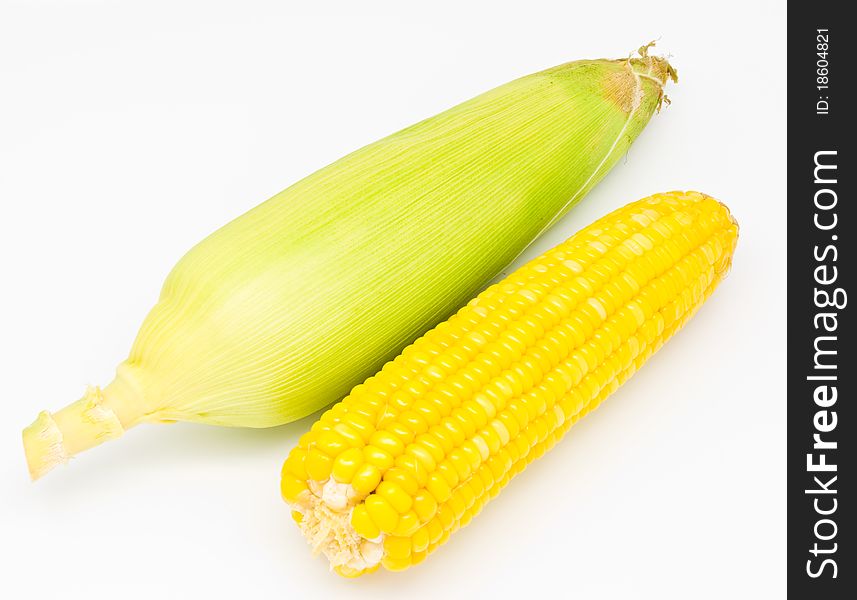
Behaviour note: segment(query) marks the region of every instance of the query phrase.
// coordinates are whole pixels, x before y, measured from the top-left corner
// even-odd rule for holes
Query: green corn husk
[[[23,433],[30,474],[35,479],[75,454],[119,435],[140,422],[191,421],[228,426],[271,427],[299,419],[339,399],[419,335],[461,306],[592,188],[622,156],[664,100],[663,85],[676,74],[665,59],[648,56],[645,46],[637,59],[575,61],[510,82],[361,149],[312,174],[212,234],[184,256],[169,275],[158,302],[144,321],[128,359],[118,366],[114,381],[103,389],[89,388],[82,399],[53,414],[44,411]]]

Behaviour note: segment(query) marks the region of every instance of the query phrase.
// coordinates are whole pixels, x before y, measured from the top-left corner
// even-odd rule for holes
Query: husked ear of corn
[[[338,399],[424,331],[453,312],[504,268],[539,234],[580,199],[625,152],[663,101],[663,85],[676,74],[665,59],[648,56],[645,47],[637,59],[575,61],[513,81],[363,148],[300,181],[211,235],[183,257],[167,278],[159,300],[145,320],[127,360],[118,366],[114,381],[102,389],[91,387],[82,399],[53,414],[44,411],[23,435],[31,476],[36,478],[79,452],[116,437],[140,422],[191,421],[228,426],[269,427],[301,418]]]
[[[673,192],[649,197],[613,212],[484,291],[449,319],[424,335],[323,415],[290,453],[282,468],[281,491],[300,527],[315,550],[325,553],[336,573],[353,577],[380,568],[400,570],[418,563],[469,522],[528,463],[544,454],[577,421],[614,391],[693,315],[728,272],[739,231],[726,206],[697,192]]]

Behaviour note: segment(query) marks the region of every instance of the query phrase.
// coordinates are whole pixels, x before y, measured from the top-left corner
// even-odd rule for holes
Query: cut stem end
[[[296,504],[291,505],[293,510],[301,515],[298,524],[303,534],[316,554],[321,552],[328,559],[331,569],[341,576],[350,578],[374,571],[380,566],[383,553],[383,536],[373,540],[366,539],[359,535],[351,525],[351,511],[353,502],[346,499],[346,494],[339,498],[339,494],[333,493],[333,488],[349,488],[347,496],[352,499],[357,496],[352,487],[329,481],[327,486],[313,481],[312,491],[307,490]]]
[[[53,414],[46,411],[41,412],[35,421],[23,431],[23,442],[30,475],[34,482],[56,466],[65,463],[76,454],[112,439],[118,438],[124,433],[125,429],[113,410],[104,405],[104,395],[98,387],[90,387],[81,399]]]

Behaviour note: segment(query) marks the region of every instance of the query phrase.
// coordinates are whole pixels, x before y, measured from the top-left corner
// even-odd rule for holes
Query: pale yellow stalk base
[[[81,399],[54,413],[42,411],[31,425],[23,430],[23,444],[31,480],[37,480],[59,464],[64,464],[75,455],[109,440],[118,438],[129,428],[142,420],[133,408],[140,405],[134,401],[136,394],[120,372],[114,381],[103,390],[97,387],[89,386]]]

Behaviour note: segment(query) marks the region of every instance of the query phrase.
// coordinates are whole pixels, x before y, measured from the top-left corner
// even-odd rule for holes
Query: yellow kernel
[[[494,379],[486,389],[486,392],[491,392],[501,399],[504,403],[513,396],[514,390],[511,384],[505,377],[501,376]]]
[[[482,461],[482,455],[479,449],[472,440],[468,440],[460,448],[464,455],[470,462],[471,470],[474,470],[478,468]]]
[[[520,428],[523,428],[527,426],[529,422],[529,416],[526,405],[522,400],[518,399],[509,402],[503,414],[507,414],[516,420]]]
[[[376,422],[382,416],[379,413],[383,412],[387,406],[387,402],[384,394],[379,394],[372,396],[366,396],[359,400],[349,403],[349,415],[353,416],[358,415],[368,420],[370,426],[374,431]]]
[[[437,415],[437,419],[427,420],[430,426],[437,425],[442,418],[448,416],[451,411],[460,404],[462,398],[456,397],[451,389],[452,396],[445,392],[443,387],[440,387],[433,392],[428,393],[424,398],[425,402],[433,408]]]
[[[386,499],[397,512],[401,514],[405,513],[411,508],[413,501],[412,497],[407,493],[400,486],[393,482],[389,481],[382,481],[376,488],[376,493]]]
[[[485,472],[490,472],[490,470],[483,466],[477,472],[468,482],[466,486],[470,488],[475,495],[477,500],[483,496],[485,491],[485,485],[482,478],[482,474]]]
[[[333,430],[323,432],[320,434],[316,441],[315,447],[332,458],[350,447],[344,438]]]
[[[444,460],[437,465],[437,472],[441,474],[447,482],[453,488],[458,485],[460,478],[458,473],[453,465],[448,460]]]
[[[385,428],[388,432],[401,441],[405,445],[409,444],[415,436],[415,432],[402,423],[396,422],[390,422]]]
[[[519,373],[513,368],[506,371],[502,376],[504,381],[506,381],[510,386],[512,390],[512,397],[520,396],[523,392],[524,388],[524,384],[523,379]],[[505,404],[505,399],[501,401]]]
[[[342,577],[350,579],[356,578],[364,574],[370,573],[377,569],[373,568],[363,569],[358,569],[345,565],[332,566],[332,570]]]
[[[382,559],[382,563],[384,567],[388,570],[393,571],[401,571],[406,569],[411,566],[410,556],[406,558],[400,559],[393,558],[385,555]]]
[[[459,407],[453,411],[451,416],[455,421],[456,425],[464,432],[464,440],[475,434],[476,426],[472,418],[472,413],[462,408],[464,407]]]
[[[441,416],[438,410],[431,404],[424,399],[420,399],[415,402],[412,409],[419,414],[430,426],[435,425],[440,421]]]
[[[409,407],[413,400],[411,396],[403,392],[397,391],[390,396],[388,403],[393,412],[397,412],[405,410]]]
[[[544,414],[535,425],[538,433],[538,442],[543,444],[555,427],[556,421],[556,415],[552,410]],[[593,394],[594,397],[597,394]]]
[[[404,452],[405,446],[403,442],[397,437],[385,430],[378,430],[370,438],[370,443],[380,449],[384,450],[394,457],[398,456]]]
[[[332,475],[339,483],[350,483],[358,469],[363,463],[364,456],[363,451],[359,448],[350,448],[338,456],[334,461],[332,468]]]
[[[351,516],[351,525],[357,534],[367,539],[374,539],[381,535],[380,529],[371,518],[365,505],[361,504],[354,507]]]
[[[402,467],[394,466],[384,473],[383,480],[398,484],[406,493],[412,495],[416,494],[420,487],[419,483],[414,475],[407,469]]]
[[[424,375],[433,381],[441,381],[445,378],[446,374],[443,369],[438,367],[434,365],[430,365],[423,370]]]
[[[284,463],[282,469],[282,474],[289,473],[301,479],[307,479],[307,475],[304,463],[306,456],[306,452],[298,448],[291,452]]]
[[[436,463],[432,455],[421,444],[410,444],[406,449],[406,454],[411,455],[420,462],[426,471],[430,472],[436,470]]]
[[[375,429],[370,420],[364,416],[353,411],[349,407],[349,411],[347,414],[347,421],[350,428],[357,432],[360,436],[363,443],[367,442],[371,435],[375,430]]]
[[[426,435],[430,436],[438,443],[442,450],[444,456],[450,452],[456,447],[451,432],[446,429],[441,422],[439,425],[431,427]]]
[[[381,473],[379,469],[373,465],[365,463],[358,468],[353,477],[351,483],[356,492],[362,496],[368,495],[377,487],[381,480]]]
[[[437,543],[438,546],[442,545],[447,542],[452,532],[452,530],[448,530],[443,532],[440,538]]]
[[[428,479],[425,487],[439,503],[446,502],[452,492],[451,489],[444,478],[438,473],[433,473]]]
[[[413,498],[413,509],[417,514],[423,523],[427,522],[434,517],[437,511],[438,505],[433,495],[427,490],[422,490]]]
[[[636,321],[636,325],[639,327],[645,323],[646,319],[646,315],[640,304],[635,301],[630,303],[626,307],[631,313],[634,317]]]
[[[421,400],[419,406],[420,410],[424,411],[428,408],[438,411],[443,411],[443,417],[454,407],[460,403],[460,399],[455,389],[446,382],[441,382]],[[428,423],[431,425],[437,424],[435,423]]]
[[[488,415],[476,402],[468,401],[461,408],[475,430],[482,427],[488,422]]]
[[[371,519],[382,532],[387,533],[393,532],[398,524],[399,515],[386,499],[376,494],[372,494],[365,499],[364,504]]]
[[[457,373],[449,378],[446,382],[447,384],[458,398],[465,398],[471,396],[474,391],[474,382],[470,379],[466,377],[461,373]]]
[[[513,461],[513,455],[509,450],[513,448],[517,451],[517,444],[511,444],[506,448],[505,448],[498,453],[496,464],[491,467],[496,479],[500,478],[512,467]]]
[[[299,524],[303,521],[303,515],[301,512],[293,510],[292,512],[291,510],[291,516],[294,521]]]
[[[456,494],[464,501],[465,505],[468,509],[475,503],[476,499],[476,495],[471,486],[470,483],[468,483],[461,486],[456,490]]]
[[[290,474],[284,474],[281,479],[281,494],[284,500],[291,504],[295,503],[298,499],[300,495],[308,489],[305,480],[302,480]]]
[[[317,440],[320,434],[330,430],[332,427],[332,422],[327,412],[321,418],[312,425],[309,432],[314,434],[313,441]]]
[[[416,347],[412,344],[403,350],[403,357],[406,357],[410,361],[416,364],[425,365],[431,363],[431,357],[427,352]],[[438,334],[440,330],[436,329],[428,333],[431,334]]]
[[[447,459],[458,474],[460,480],[465,480],[469,477],[472,470],[471,468],[469,459],[462,450],[459,448],[450,453]]]
[[[477,474],[483,483],[485,491],[492,489],[491,488],[495,483],[493,471],[490,465],[486,464],[486,465],[481,466]]]
[[[467,436],[465,431],[457,419],[453,417],[444,419],[440,426],[447,433],[448,433],[453,443],[453,448],[457,448],[463,443]]]
[[[482,431],[481,436],[487,444],[490,452],[490,454],[495,454],[503,444],[500,437],[495,430],[494,426],[490,422],[489,425]],[[487,461],[487,456],[483,456],[482,459]]]
[[[383,542],[385,556],[396,559],[403,559],[409,557],[411,553],[411,540],[403,537],[390,536],[386,536]]]
[[[412,410],[408,410],[400,415],[398,417],[405,426],[406,426],[417,435],[425,433],[428,429],[428,424],[422,416]]]
[[[503,420],[503,415],[501,414],[499,418],[494,419],[490,424],[499,438],[501,446],[505,446],[509,442],[510,438],[513,434],[506,425],[506,421]]]
[[[463,500],[458,494],[450,496],[446,505],[451,509],[454,515],[455,520],[458,521],[462,518],[467,508]]]
[[[473,396],[473,401],[480,407],[484,410],[489,419],[495,417],[497,408],[486,393],[480,393]]]
[[[490,378],[498,375],[502,369],[500,365],[496,362],[494,358],[488,354],[482,353],[476,358],[476,363],[483,372]]]
[[[429,535],[430,540],[430,544],[437,544],[444,532],[444,529],[439,517],[435,517],[426,524],[425,528]]]
[[[347,404],[341,403],[337,403],[332,406],[322,415],[322,419],[329,420],[333,422],[340,422],[343,415],[347,412],[348,408]]]
[[[533,359],[523,356],[520,364],[513,366],[512,371],[517,381],[519,381],[521,386],[521,393],[525,392],[530,390],[541,374],[541,370]]]
[[[352,447],[362,446],[364,441],[360,432],[349,423],[337,423],[333,428],[333,432],[339,435],[345,442],[348,446]]]
[[[471,441],[478,451],[480,456],[481,460],[486,460],[490,454],[490,450],[488,445],[481,433],[474,435]]]
[[[556,417],[557,426],[561,426],[566,420],[566,415],[563,409],[560,404],[556,404],[553,409]]]
[[[534,421],[533,425],[525,431],[523,436],[518,439],[524,439],[528,447],[528,451],[533,447],[538,444],[539,440],[539,425],[543,422],[539,419]]]
[[[311,447],[307,453],[305,461],[305,466],[308,476],[312,479],[318,481],[325,481],[329,478],[333,462],[332,458],[315,447]]]
[[[476,362],[471,362],[462,370],[462,375],[470,380],[475,389],[479,389],[485,385],[490,381],[490,375],[486,369],[483,366]]]
[[[421,525],[418,515],[412,510],[401,515],[398,523],[393,533],[396,535],[409,538]]]
[[[418,435],[415,442],[427,450],[431,455],[435,462],[438,462],[444,458],[445,454],[443,447],[433,434],[425,434]]]
[[[443,529],[444,533],[449,532],[456,520],[455,513],[448,504],[443,504],[438,511],[438,519]]]
[[[362,450],[365,462],[377,467],[380,471],[385,471],[391,467],[394,463],[394,457],[388,452],[372,445],[367,445]]]
[[[404,454],[396,459],[395,465],[404,469],[414,476],[414,477],[420,486],[423,486],[428,476],[428,472],[420,460],[410,454]]]
[[[424,552],[428,547],[431,541],[427,527],[422,527],[416,531],[411,538],[412,552]]]
[[[315,441],[316,435],[311,429],[299,437],[298,442],[298,447],[304,449],[308,449],[311,443]]]
[[[530,423],[534,420],[546,410],[548,395],[547,391],[543,388],[540,387],[535,389],[526,396],[527,406]]]
[[[413,397],[418,397],[425,393],[427,388],[427,384],[421,382],[406,376],[403,383],[402,390],[406,393]]]
[[[563,261],[563,265],[567,268],[573,273],[577,274],[582,273],[584,269],[582,265],[578,261],[571,259]]]

